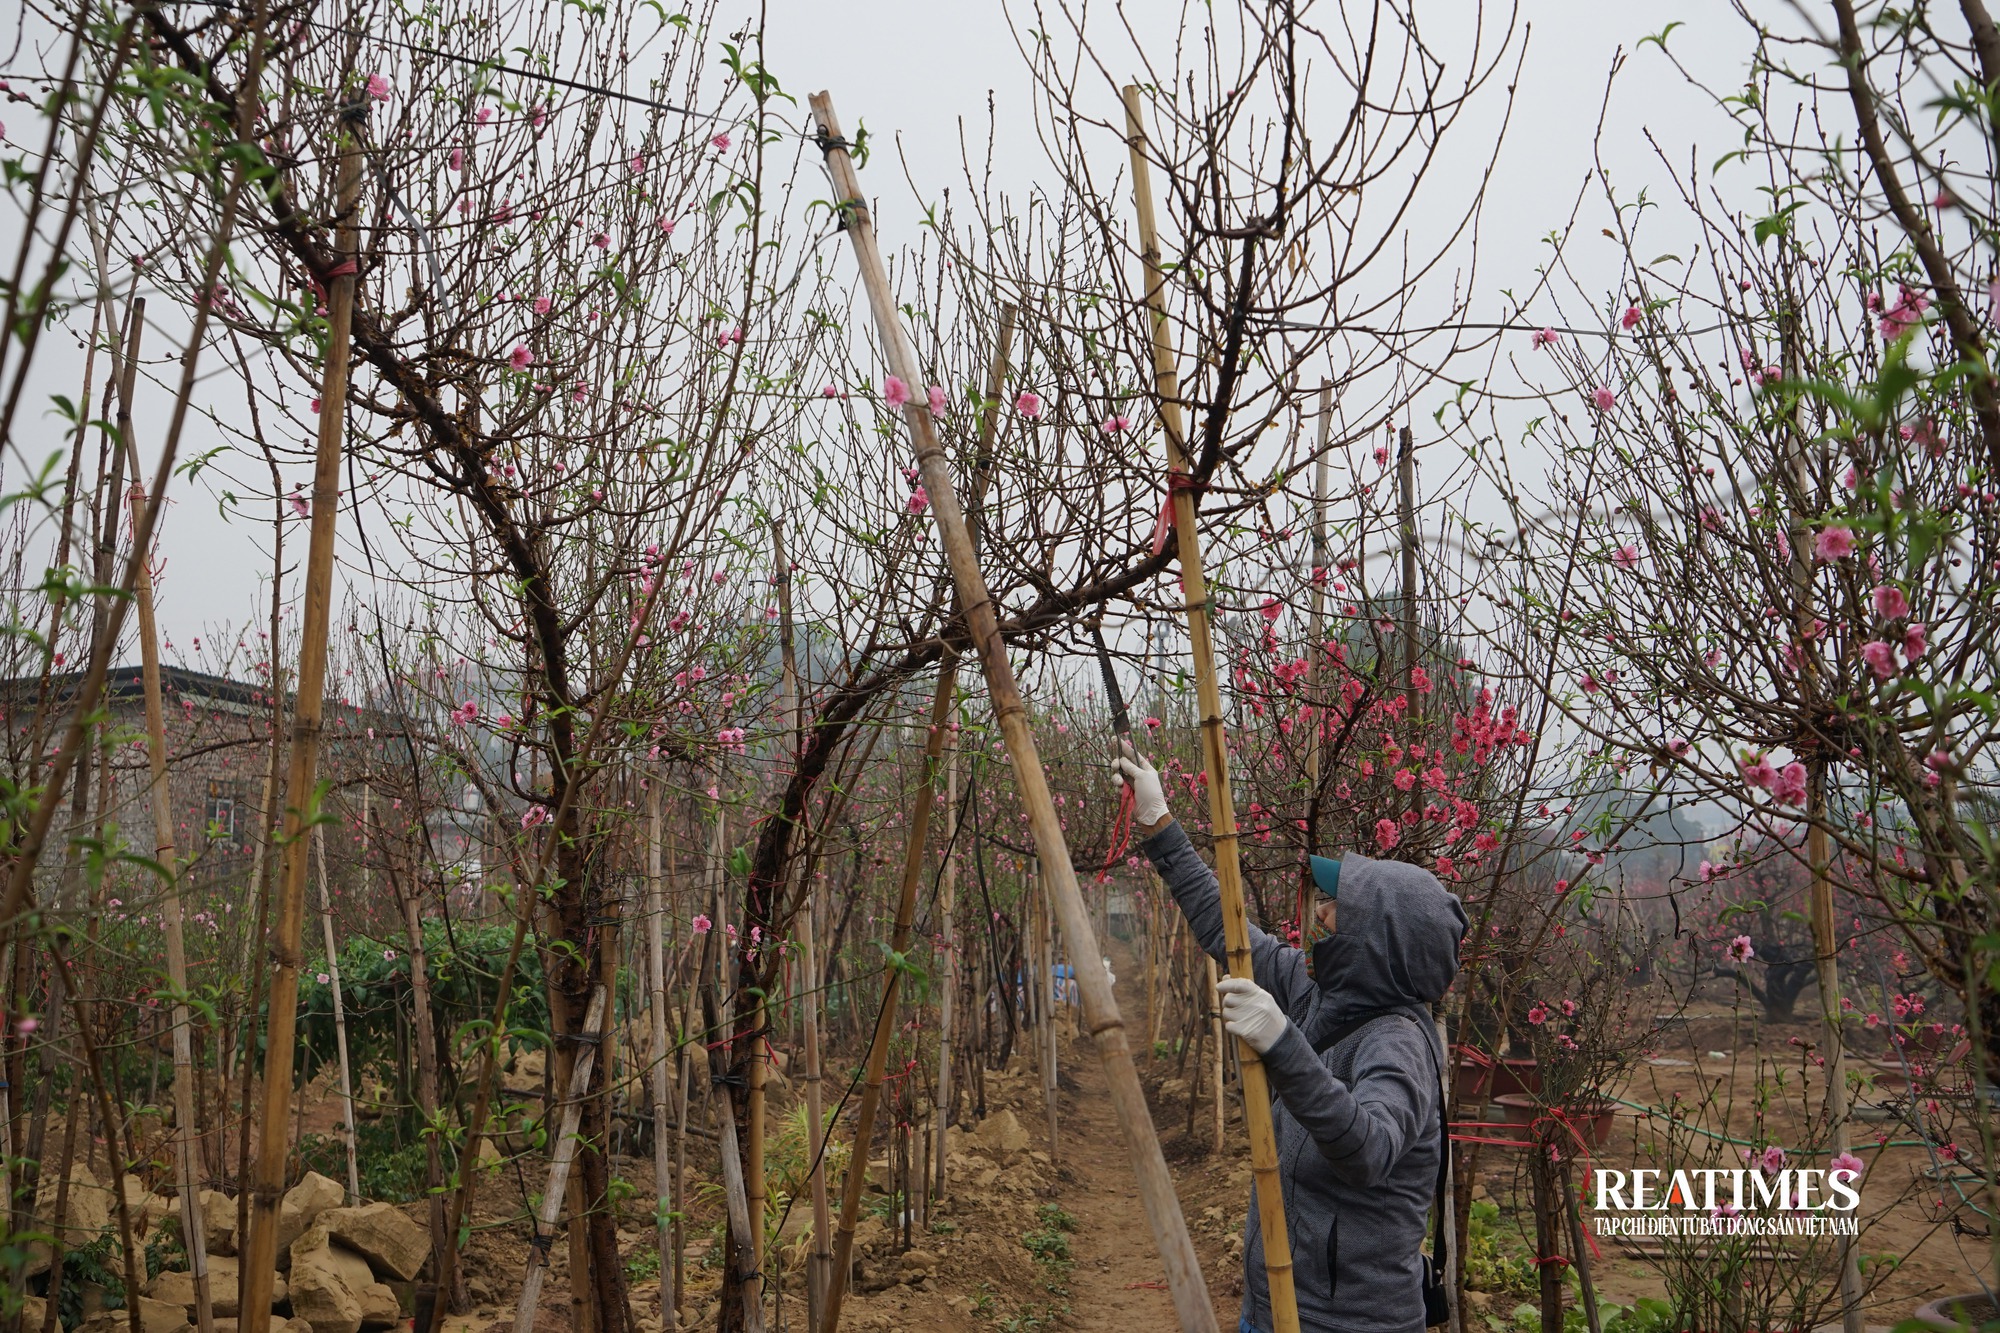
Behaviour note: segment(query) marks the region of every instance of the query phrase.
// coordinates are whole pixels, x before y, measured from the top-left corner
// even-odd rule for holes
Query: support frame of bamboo
[[[1195,495],[1189,486],[1171,485],[1169,493],[1180,562],[1188,630],[1196,677],[1200,736],[1207,779],[1215,871],[1218,880],[1230,976],[1254,981],[1221,699],[1211,637],[1209,600],[1200,547]],[[1268,1078],[1255,1050],[1239,1040],[1237,1050],[1274,1333],[1298,1333],[1299,1320]],[[1155,392],[1171,474],[1184,478],[1190,472],[1181,413],[1181,395],[1165,307],[1165,277],[1157,238],[1140,89],[1128,84],[1123,95],[1145,282],[1144,302],[1154,360]]]
[[[1001,732],[1032,833],[1076,954],[1086,1023],[1104,1068],[1109,1092],[1133,1162],[1139,1192],[1161,1259],[1169,1290],[1183,1333],[1214,1333],[1218,1326],[1204,1277],[1161,1150],[1108,974],[1102,963],[1028,717],[984,579],[949,464],[922,394],[913,394],[903,407],[921,477],[947,554],[965,628],[982,665],[994,719]],[[840,216],[859,267],[889,372],[908,384],[918,384],[917,365],[875,237],[872,218],[829,95],[822,91],[809,98]]]
[[[291,1075],[295,1046],[308,842],[304,836],[306,816],[316,789],[335,551],[335,522],[339,509],[352,318],[355,294],[364,106],[343,109],[337,180],[336,250],[344,262],[328,288],[328,327],[310,516],[308,560],[282,838],[281,896],[270,978],[259,1143],[252,1180],[248,1243],[241,1266],[241,1333],[268,1333],[281,1202],[289,1143]]]

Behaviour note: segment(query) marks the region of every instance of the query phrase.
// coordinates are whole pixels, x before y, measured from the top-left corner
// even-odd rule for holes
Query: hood
[[[1459,969],[1459,945],[1469,923],[1459,899],[1446,891],[1430,872],[1406,863],[1374,860],[1350,852],[1341,858],[1337,930],[1314,947],[1314,972],[1335,1017],[1371,1010],[1430,1004],[1446,994]]]

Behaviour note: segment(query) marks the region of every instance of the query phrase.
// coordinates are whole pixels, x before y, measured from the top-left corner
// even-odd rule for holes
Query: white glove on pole
[[[1146,828],[1167,819],[1169,812],[1159,775],[1152,765],[1134,749],[1129,741],[1121,741],[1122,752],[1115,761],[1115,766],[1122,777],[1133,789],[1135,796],[1133,816],[1135,822]]]
[[[1246,1042],[1260,1055],[1268,1052],[1282,1037],[1288,1024],[1288,1019],[1274,998],[1254,982],[1246,979],[1228,977],[1218,982],[1217,989],[1221,999],[1221,1011],[1227,1031]]]

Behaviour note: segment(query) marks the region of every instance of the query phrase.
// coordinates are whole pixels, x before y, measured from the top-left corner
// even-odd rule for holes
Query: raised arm
[[[1170,815],[1158,775],[1147,761],[1129,750],[1118,766],[1135,791],[1134,821],[1147,835],[1141,846],[1172,894],[1202,949],[1220,963],[1227,963],[1219,885],[1213,870],[1199,857],[1183,827]],[[1318,1003],[1318,991],[1307,972],[1305,954],[1250,923],[1248,927],[1254,978],[1259,985],[1278,999],[1288,1015],[1303,1023]]]

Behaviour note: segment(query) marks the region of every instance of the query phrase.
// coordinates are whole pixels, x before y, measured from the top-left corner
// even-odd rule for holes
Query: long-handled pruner
[[[1120,740],[1130,739],[1131,725],[1124,699],[1116,678],[1111,659],[1097,623],[1092,622],[1090,629],[1111,714],[1114,733]],[[1135,794],[1129,783],[1121,783],[1119,807],[1111,833],[1111,846],[1105,863],[1095,877],[1095,882],[1101,883],[1107,880],[1111,871],[1126,854],[1129,846]]]

